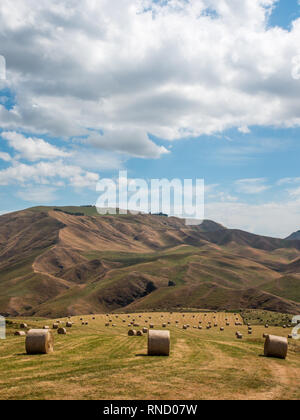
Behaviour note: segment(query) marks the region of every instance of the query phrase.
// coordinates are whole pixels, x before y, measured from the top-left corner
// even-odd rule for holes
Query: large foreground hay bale
[[[288,341],[286,337],[281,337],[272,335],[268,335],[266,338],[264,348],[264,355],[267,357],[273,357],[285,359],[287,355],[288,349]]]
[[[169,356],[170,352],[170,332],[165,330],[163,331],[155,330],[151,330],[148,334],[148,355],[153,356]]]
[[[53,352],[53,346],[54,342],[52,334],[49,330],[39,329],[32,329],[28,331],[26,338],[25,346],[27,354],[47,354]]]

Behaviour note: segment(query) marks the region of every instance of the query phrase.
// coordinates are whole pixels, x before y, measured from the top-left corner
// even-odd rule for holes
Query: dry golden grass
[[[286,360],[272,359],[263,357],[264,340],[261,335],[267,330],[262,326],[253,326],[253,334],[248,337],[246,325],[235,327],[235,314],[215,313],[207,312],[206,317],[204,313],[152,313],[134,314],[102,315],[81,316],[90,325],[81,325],[80,317],[72,317],[73,327],[67,331],[67,336],[59,336],[54,330],[54,354],[30,356],[25,353],[24,337],[14,337],[15,328],[9,328],[7,339],[0,341],[0,399],[7,399],[186,399],[300,399],[299,383],[300,371],[300,342],[289,340],[289,352]],[[153,323],[156,329],[161,329],[162,323],[172,322],[166,327],[171,333],[171,353],[169,357],[147,357],[147,336],[139,337],[128,337],[128,323],[133,319],[143,328]],[[14,321],[16,325],[23,321],[30,327],[38,328],[45,324],[45,320],[24,319]],[[270,334],[287,336],[291,331],[280,327],[271,327],[266,331]],[[200,320],[204,328],[209,321],[213,324],[211,330],[192,328],[199,325]],[[243,340],[236,340],[235,333],[238,329],[244,335]],[[110,318],[117,327],[104,327]],[[182,329],[183,324],[189,324],[190,328],[186,331]],[[230,327],[226,326],[225,318],[229,319]],[[224,327],[224,331],[220,332],[220,327]],[[213,326],[216,320],[218,327]],[[242,322],[241,316],[236,316]],[[46,320],[52,325],[52,321]],[[64,323],[68,320],[63,318]]]

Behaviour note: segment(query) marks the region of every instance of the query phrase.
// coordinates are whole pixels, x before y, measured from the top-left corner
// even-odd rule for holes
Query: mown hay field
[[[75,325],[67,329],[67,335],[58,335],[56,330],[52,330],[54,337],[54,353],[46,355],[34,355],[30,356],[25,353],[25,337],[14,336],[21,322],[27,323],[29,328],[41,328],[45,325],[51,326],[58,320],[28,319],[12,319],[13,323],[7,327],[7,340],[0,340],[0,399],[8,399],[136,399],[192,399],[300,399],[299,381],[300,373],[300,341],[289,339],[289,352],[286,360],[263,357],[264,340],[263,333],[273,334],[287,337],[292,330],[271,326],[267,329],[260,325],[252,325],[253,333],[249,336],[247,325],[235,326],[236,317],[242,324],[242,316],[231,313],[206,313],[155,313],[77,316],[71,318]],[[169,357],[147,357],[147,333],[140,337],[128,337],[129,324],[134,318],[139,327],[134,327],[137,331],[154,323],[155,329],[164,329],[161,324],[166,323],[171,335],[171,352]],[[243,335],[243,340],[237,340],[235,334],[238,329]],[[68,318],[63,318],[61,322],[65,328]],[[207,331],[206,326],[209,321],[213,327]],[[231,326],[226,326],[225,317],[229,320]],[[184,331],[183,326],[187,324],[191,327]],[[89,325],[82,325],[81,317]],[[203,329],[197,329],[201,320]]]

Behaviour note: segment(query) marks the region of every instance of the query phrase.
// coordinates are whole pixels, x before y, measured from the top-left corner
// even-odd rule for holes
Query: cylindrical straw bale
[[[137,334],[136,330],[132,330],[132,329],[128,331],[128,336],[136,336]]]
[[[148,334],[148,355],[153,356],[169,356],[170,352],[170,332],[165,330],[163,331],[155,330],[151,330]]]
[[[28,327],[29,326],[25,323],[21,323],[20,326],[21,329],[27,329]]]
[[[17,336],[24,336],[27,334],[23,331],[16,331],[14,335]]]
[[[58,330],[58,334],[62,335],[66,335],[67,333],[66,329],[64,328],[59,328]]]
[[[25,344],[27,354],[47,354],[53,352],[53,348],[54,342],[52,334],[49,330],[39,329],[33,329],[28,331]]]
[[[67,328],[71,328],[73,324],[71,323],[73,322],[67,322],[66,325]]]
[[[137,330],[137,336],[143,336],[143,332],[139,330],[138,332]]]
[[[264,351],[264,355],[268,357],[273,357],[285,359],[287,355],[288,349],[288,341],[286,337],[281,337],[272,335],[268,335],[266,338],[265,342]]]

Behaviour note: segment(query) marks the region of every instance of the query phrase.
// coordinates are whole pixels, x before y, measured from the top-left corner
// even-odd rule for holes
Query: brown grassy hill
[[[98,312],[189,308],[225,309],[230,310],[257,308],[293,313],[300,313],[300,270],[298,262],[300,258],[300,241],[289,241],[259,236],[236,230],[231,230],[211,221],[204,221],[200,226],[186,226],[184,220],[152,215],[98,215],[94,206],[60,208],[38,207],[0,217],[0,313],[7,315],[32,315],[49,317]],[[286,275],[292,271],[292,279]]]

